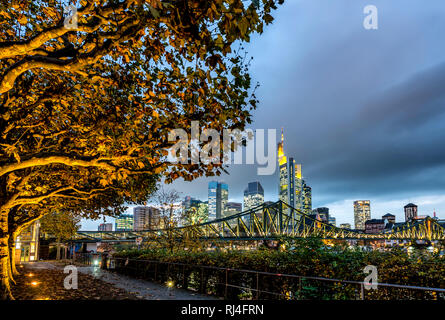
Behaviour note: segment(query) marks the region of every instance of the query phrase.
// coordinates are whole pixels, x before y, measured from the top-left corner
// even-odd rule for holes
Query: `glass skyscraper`
[[[115,230],[118,231],[133,231],[134,225],[134,216],[130,214],[122,214],[116,218],[115,221]]]
[[[244,209],[245,211],[258,206],[264,203],[264,190],[260,183],[261,182],[250,182],[247,187],[244,191]]]
[[[222,218],[228,201],[228,185],[222,182],[212,181],[208,183],[208,204],[209,220],[212,220]]]
[[[264,190],[260,183],[261,182],[250,182],[247,187],[244,191],[244,211],[248,210],[263,204],[264,202]],[[245,216],[244,220],[247,225],[250,225],[250,216]]]
[[[355,229],[360,230],[365,230],[365,223],[366,221],[371,219],[371,214],[370,201],[368,200],[357,200],[359,201],[354,201],[354,219]]]
[[[312,198],[311,189],[302,178],[302,168],[301,164],[297,164],[293,158],[287,158],[284,152],[284,136],[282,131],[281,140],[278,144],[277,153],[278,151],[279,173],[279,189],[278,191],[279,199],[294,208],[306,213],[310,213],[312,208]]]

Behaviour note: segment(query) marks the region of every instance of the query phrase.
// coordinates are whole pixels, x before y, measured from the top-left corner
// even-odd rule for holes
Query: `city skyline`
[[[437,211],[434,206],[434,200],[438,201],[439,200],[432,196],[423,200],[426,202],[412,201],[410,197],[408,201],[400,200],[394,200],[386,202],[373,201],[372,199],[369,200],[371,204],[371,214],[370,219],[380,218],[384,215],[389,213],[395,216],[397,222],[405,222],[405,207],[409,204],[415,203],[418,208],[419,206],[418,215],[421,216],[428,216],[433,217],[434,212],[439,219],[445,219],[444,215]],[[346,223],[354,227],[354,202],[361,201],[356,199],[348,199],[341,201],[335,202],[328,206],[313,206],[314,209],[318,208],[327,207],[329,208],[329,214],[336,219],[336,225],[339,226]],[[103,218],[96,220],[82,220],[82,230],[96,230],[100,224],[104,223],[104,219]],[[207,202],[209,198],[196,196],[190,193],[185,193],[178,189],[182,196],[178,203],[182,202],[189,197],[202,202]],[[228,197],[227,203],[243,203],[244,192],[242,195],[237,197]],[[136,206],[129,206],[125,213],[126,215],[128,214],[133,215],[134,208],[139,207],[135,205]],[[115,219],[111,217],[105,217],[105,222],[115,224]],[[346,213],[340,210],[344,207],[348,207],[349,202],[350,210]],[[271,200],[265,197],[264,202],[272,201],[273,202],[279,199]],[[152,206],[157,206],[147,201],[147,207]],[[231,186],[227,184],[230,191]],[[433,208],[432,211],[426,208]],[[223,181],[216,181],[224,183]]]

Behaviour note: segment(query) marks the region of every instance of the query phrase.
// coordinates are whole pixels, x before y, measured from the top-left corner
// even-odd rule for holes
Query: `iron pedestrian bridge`
[[[295,238],[311,238],[357,240],[445,240],[445,221],[438,221],[429,217],[411,222],[395,224],[391,229],[379,234],[367,234],[361,231],[339,228],[333,225],[320,221],[281,201],[271,204],[264,204],[237,214],[199,224],[156,230],[134,231],[78,231],[72,240],[76,242],[123,242],[134,241],[138,238],[143,238],[144,242],[168,238],[180,241],[189,239],[200,240],[225,240],[229,241],[256,240],[273,240],[285,236]]]

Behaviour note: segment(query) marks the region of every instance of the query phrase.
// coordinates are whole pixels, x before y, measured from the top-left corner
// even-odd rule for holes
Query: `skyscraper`
[[[133,209],[134,225],[133,230],[138,231],[147,230],[151,230],[159,228],[160,216],[160,210],[156,208],[152,207],[144,206],[138,206]]]
[[[133,215],[129,214],[122,214],[116,218],[115,221],[115,231],[133,231],[134,222],[134,218]]]
[[[322,221],[328,223],[329,221],[329,208],[325,207],[321,207],[312,210],[312,214],[314,217],[318,215],[318,216],[321,220]]]
[[[212,220],[216,219],[216,208],[217,196],[218,182],[214,181],[210,181],[208,185],[208,213],[209,215],[207,219]]]
[[[355,229],[361,230],[365,230],[365,223],[366,221],[371,219],[371,214],[370,201],[368,200],[357,200],[359,201],[354,201],[354,219]]]
[[[279,192],[278,190],[279,199],[294,208],[302,211],[306,213],[310,213],[312,205],[312,200],[311,189],[305,182],[302,177],[302,168],[301,164],[297,164],[293,158],[287,158],[284,152],[284,135],[282,131],[281,138],[281,142],[278,143],[278,147],[279,177]]]
[[[310,213],[312,210],[312,188],[305,184],[303,188],[303,200],[304,202],[303,207],[303,211],[306,213]]]
[[[222,217],[228,200],[228,185],[222,182],[211,181],[208,185],[208,198],[209,220],[218,219]]]
[[[244,209],[245,211],[258,206],[264,203],[264,190],[260,183],[261,182],[250,182],[247,187],[244,191]]]
[[[236,214],[242,212],[242,204],[237,202],[227,202],[226,207],[226,209],[224,213],[224,216],[228,216]]]
[[[264,202],[264,190],[260,183],[261,182],[250,182],[247,187],[244,191],[244,211],[248,210],[263,204]],[[243,219],[247,225],[250,225],[250,216],[245,216]]]

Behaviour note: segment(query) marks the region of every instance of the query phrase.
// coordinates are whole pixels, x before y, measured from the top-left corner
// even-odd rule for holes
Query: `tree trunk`
[[[57,239],[57,249],[56,256],[56,260],[60,260],[60,245],[61,247],[60,243],[60,239]]]
[[[8,242],[9,238],[8,229],[8,215],[3,212],[0,215],[0,300],[4,300],[13,299],[11,292],[10,283],[9,260],[9,255]]]
[[[15,244],[16,246],[16,241],[18,234],[18,232],[13,232],[12,234],[10,233],[8,241],[9,249],[10,266],[12,275],[13,276],[19,275],[19,273],[16,268],[16,249]]]

